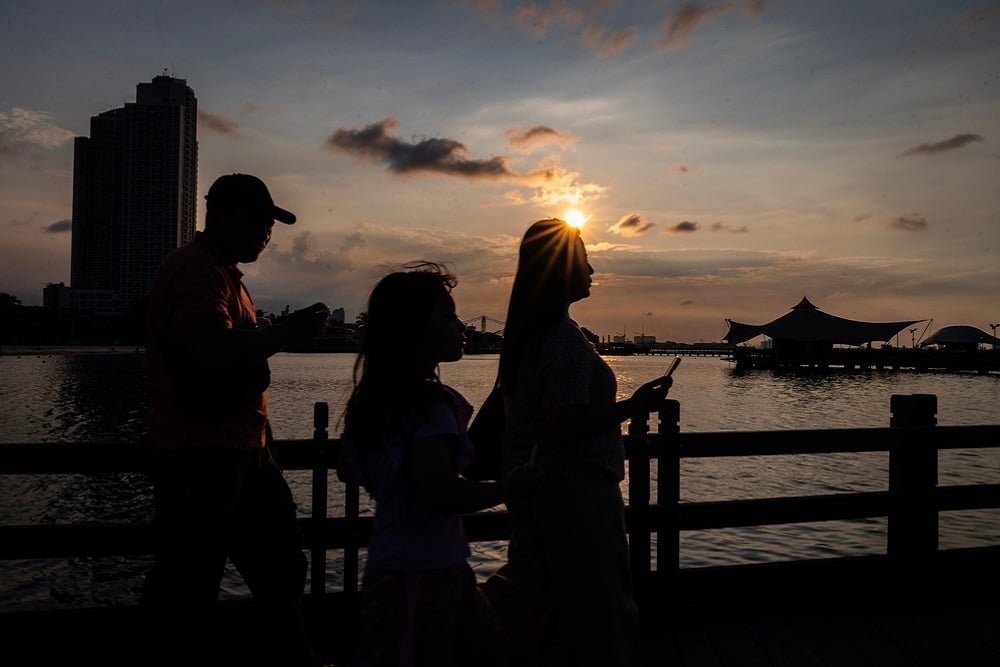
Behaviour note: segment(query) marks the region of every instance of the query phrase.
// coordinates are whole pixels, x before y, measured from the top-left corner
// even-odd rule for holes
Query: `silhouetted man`
[[[293,313],[272,326],[258,326],[253,302],[242,282],[237,264],[256,261],[270,240],[274,221],[293,225],[296,216],[275,205],[265,184],[253,175],[233,174],[219,177],[208,191],[204,231],[165,258],[152,285],[148,306],[146,352],[150,441],[156,450],[153,476],[155,501],[155,564],[146,578],[142,607],[159,640],[145,646],[153,659],[182,665],[202,651],[200,636],[213,634],[213,624],[206,622],[216,600],[227,557],[235,564],[256,599],[268,631],[263,635],[281,640],[287,665],[320,665],[308,644],[300,608],[306,570],[291,492],[272,455],[266,390],[270,380],[268,358],[289,343],[313,339],[323,332],[330,310],[321,302]],[[233,639],[244,645],[257,642],[255,628],[247,627],[245,635]]]

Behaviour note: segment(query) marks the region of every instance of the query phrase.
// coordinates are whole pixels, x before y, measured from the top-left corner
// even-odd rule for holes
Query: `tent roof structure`
[[[975,327],[962,325],[944,327],[935,332],[925,340],[920,343],[921,346],[953,344],[991,344],[1000,346],[1000,340]]]
[[[827,342],[837,344],[858,345],[876,341],[881,342],[889,340],[900,331],[922,320],[887,322],[866,322],[847,319],[825,313],[804,298],[785,315],[766,324],[758,325],[740,323],[726,319],[730,329],[723,340],[730,344],[739,344],[760,335],[766,335],[774,339],[790,340],[808,342]]]

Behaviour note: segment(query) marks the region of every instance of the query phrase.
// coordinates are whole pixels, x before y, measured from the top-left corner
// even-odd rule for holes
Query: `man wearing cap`
[[[154,447],[155,563],[146,578],[141,607],[161,640],[148,646],[160,660],[184,660],[199,652],[197,635],[211,626],[206,619],[217,597],[227,558],[233,562],[253,594],[272,635],[282,641],[287,665],[320,665],[308,644],[300,608],[307,564],[297,532],[296,510],[292,495],[272,455],[266,388],[271,378],[267,359],[289,343],[312,340],[323,332],[330,310],[321,302],[292,313],[273,326],[258,326],[252,299],[243,284],[237,264],[256,261],[269,242],[274,222],[294,224],[295,215],[275,205],[265,184],[253,175],[231,174],[218,177],[207,194],[205,230],[164,259],[149,293],[146,340],[149,440]],[[166,646],[175,655],[160,652]]]

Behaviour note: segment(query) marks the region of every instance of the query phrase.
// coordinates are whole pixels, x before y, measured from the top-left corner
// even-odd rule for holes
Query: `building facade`
[[[162,75],[137,85],[136,101],[92,117],[90,136],[75,138],[72,233],[71,284],[75,309],[116,315],[143,303],[156,271],[165,255],[193,238],[196,225],[197,167],[197,99],[185,80]]]

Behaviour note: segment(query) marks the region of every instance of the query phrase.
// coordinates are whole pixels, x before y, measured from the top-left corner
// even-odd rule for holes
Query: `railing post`
[[[641,602],[647,588],[651,566],[651,530],[649,518],[650,484],[650,454],[645,438],[649,430],[648,413],[631,417],[627,431],[632,438],[632,445],[629,455],[628,485],[629,493],[629,554],[633,593],[637,601]]]
[[[360,486],[354,482],[346,482],[345,487],[345,506],[344,515],[349,529],[347,542],[344,547],[343,560],[343,589],[345,593],[357,594],[359,590],[359,552],[360,546],[358,524],[360,509]]]
[[[675,583],[680,569],[680,529],[679,514],[680,488],[680,452],[678,440],[679,430],[679,402],[671,399],[666,401],[659,411],[657,432],[664,437],[658,458],[657,491],[657,504],[660,510],[660,520],[657,526],[657,573],[664,582]]]
[[[324,530],[327,512],[329,463],[328,458],[328,425],[329,411],[327,402],[315,402],[314,407],[314,428],[313,439],[316,449],[312,475],[311,510],[311,524],[312,540],[310,564],[310,593],[320,597],[325,591],[326,565],[326,547],[324,537]]]
[[[893,395],[891,399],[891,427],[901,430],[894,438],[890,448],[889,475],[890,514],[888,520],[888,539],[887,548],[889,555],[906,559],[917,559],[934,553],[938,546],[938,515],[935,497],[938,467],[937,445],[931,430],[936,424],[937,396],[931,394]]]

